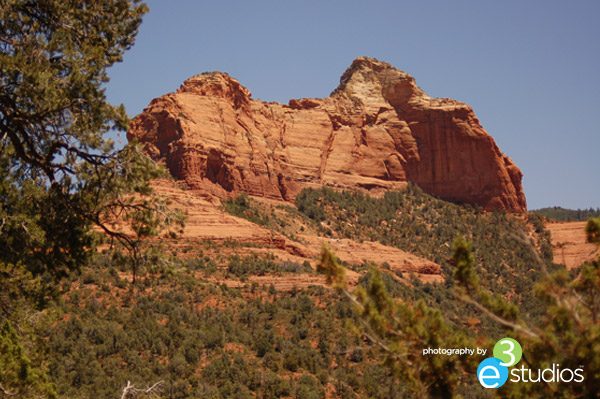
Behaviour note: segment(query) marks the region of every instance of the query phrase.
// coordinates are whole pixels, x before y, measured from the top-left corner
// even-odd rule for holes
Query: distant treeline
[[[600,217],[600,208],[594,209],[595,208],[573,210],[560,207],[548,207],[535,210],[531,211],[531,212],[545,217],[553,220],[560,221],[585,221],[593,217]]]

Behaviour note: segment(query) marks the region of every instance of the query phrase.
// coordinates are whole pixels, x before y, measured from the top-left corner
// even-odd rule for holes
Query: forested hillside
[[[542,208],[530,211],[530,212],[547,218],[551,220],[558,221],[585,221],[592,217],[596,217],[600,216],[600,209],[588,208],[590,209],[568,209],[560,207],[549,207],[545,208]]]

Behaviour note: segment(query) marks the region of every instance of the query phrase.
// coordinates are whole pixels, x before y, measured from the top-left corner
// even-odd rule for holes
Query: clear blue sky
[[[255,98],[285,102],[291,98],[327,96],[337,85],[340,75],[356,56],[365,55],[384,60],[413,75],[421,87],[433,96],[454,98],[471,104],[485,127],[506,154],[514,160],[524,173],[524,184],[530,209],[552,205],[571,207],[600,207],[600,1],[494,1],[490,0],[456,1],[331,1],[224,1],[163,1],[148,1],[150,9],[144,20],[135,47],[125,55],[124,62],[111,68],[107,91],[110,102],[125,104],[130,116],[139,113],[151,99],[176,89],[186,77],[205,71],[219,70],[228,72],[250,89]]]

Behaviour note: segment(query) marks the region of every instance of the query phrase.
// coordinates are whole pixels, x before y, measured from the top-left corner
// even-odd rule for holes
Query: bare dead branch
[[[4,388],[2,384],[0,384],[0,393],[5,396],[14,396],[18,393],[14,392],[13,392],[5,388]]]
[[[140,395],[147,395],[151,397],[154,396],[156,397],[163,383],[162,379],[151,386],[144,388],[137,388],[128,380],[126,385],[123,389],[122,394],[120,399],[134,398]]]

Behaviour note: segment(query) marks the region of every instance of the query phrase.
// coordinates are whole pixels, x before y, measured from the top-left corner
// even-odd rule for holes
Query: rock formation
[[[277,199],[292,200],[303,187],[322,185],[373,190],[397,189],[413,182],[432,195],[454,202],[476,204],[488,210],[526,211],[526,203],[521,184],[522,173],[497,146],[481,125],[470,106],[459,101],[429,97],[416,84],[412,77],[388,64],[371,58],[360,57],[342,75],[340,84],[329,97],[322,99],[305,98],[291,100],[288,105],[252,99],[250,92],[232,77],[222,72],[205,73],[188,78],[177,91],[155,99],[131,124],[127,138],[139,140],[154,159],[163,160],[174,177],[185,180],[190,186],[208,188],[214,192],[242,192]]]
[[[550,232],[553,250],[553,254],[554,262],[563,264],[569,269],[577,267],[585,262],[589,262],[597,259],[600,255],[600,249],[594,244],[588,242],[585,230],[586,222],[577,222],[552,222],[545,225],[546,229]]]

